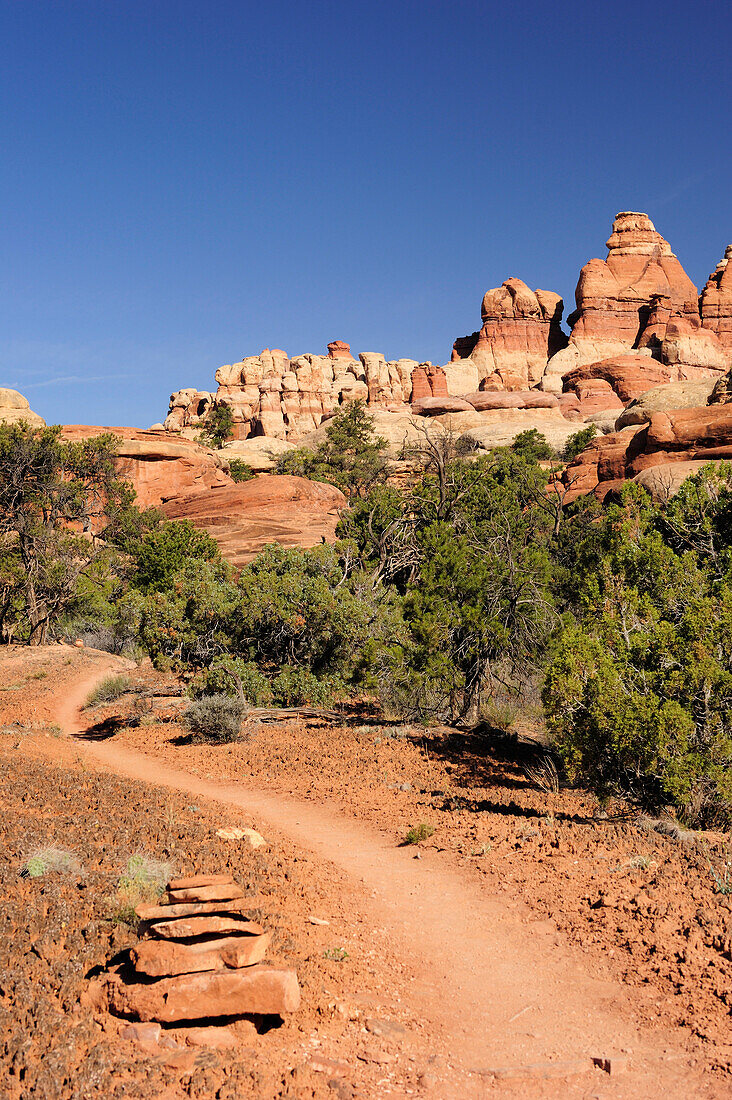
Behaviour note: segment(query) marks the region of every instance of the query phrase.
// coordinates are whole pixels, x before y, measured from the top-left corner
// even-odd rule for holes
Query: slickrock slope
[[[206,530],[218,543],[224,557],[235,566],[244,565],[268,544],[277,543],[286,547],[312,547],[322,542],[333,542],[340,513],[346,506],[346,497],[334,486],[289,475],[266,475],[241,484],[233,484],[208,492],[176,497],[162,507],[169,519],[188,519],[196,526]]]
[[[233,484],[228,472],[228,463],[214,451],[187,439],[172,438],[165,433],[144,431],[128,427],[108,427],[77,425],[65,425],[61,437],[67,440],[79,440],[110,432],[121,438],[117,464],[120,476],[132,483],[137,493],[136,503],[142,508],[157,506],[182,494],[229,486]]]
[[[13,423],[24,421],[28,423],[33,427],[45,427],[45,421],[39,415],[32,411],[26,398],[16,390],[4,388],[0,388],[0,422]]]

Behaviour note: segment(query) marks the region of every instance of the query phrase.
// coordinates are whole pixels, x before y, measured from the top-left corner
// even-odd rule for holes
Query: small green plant
[[[628,863],[630,869],[647,871],[647,870],[651,869],[653,861],[647,856],[638,855],[631,858]]]
[[[585,450],[595,438],[597,434],[597,428],[594,424],[590,424],[568,438],[561,456],[566,463],[570,462]]]
[[[25,878],[40,878],[50,873],[56,873],[64,875],[78,874],[81,869],[81,864],[75,855],[70,851],[61,848],[47,847],[33,852],[28,858],[21,871],[21,876]]]
[[[714,893],[727,897],[732,896],[732,849],[727,844],[723,857],[713,863],[707,849],[705,852],[713,885]]]
[[[242,722],[248,710],[248,703],[242,698],[219,694],[202,697],[191,704],[182,716],[183,725],[190,731],[193,740],[220,744],[233,742],[240,739]]]
[[[107,677],[98,684],[90,693],[85,703],[86,708],[113,702],[131,690],[131,682],[128,676],[121,674],[115,674]]]
[[[116,894],[114,901],[112,919],[117,923],[123,923],[135,928],[138,922],[135,909],[140,903],[155,901],[161,894],[172,875],[172,867],[170,863],[157,860],[142,853],[137,853],[130,856],[124,869],[117,883]]]
[[[230,474],[233,480],[238,483],[245,482],[253,479],[256,475],[252,467],[242,460],[236,458],[231,460],[229,464],[230,470]]]
[[[48,674],[46,670],[40,670],[30,674],[29,673],[28,680],[41,680],[46,678]]]
[[[204,419],[200,434],[200,440],[204,443],[219,449],[233,434],[234,419],[231,407],[223,403],[219,403],[210,408]]]
[[[433,826],[425,823],[422,823],[417,826],[410,828],[405,837],[403,843],[406,845],[416,845],[429,838],[434,834],[435,830]]]
[[[348,953],[345,948],[340,947],[338,948],[327,948],[323,953],[323,958],[332,961],[341,962],[349,957]]]

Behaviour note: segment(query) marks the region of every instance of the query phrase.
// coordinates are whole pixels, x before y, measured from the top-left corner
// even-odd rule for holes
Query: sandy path
[[[278,832],[342,870],[353,883],[354,925],[368,937],[374,928],[386,929],[390,950],[401,955],[416,978],[404,987],[402,1002],[447,1041],[456,1065],[471,1073],[470,1087],[451,1090],[448,1080],[435,1083],[432,1096],[473,1096],[665,1098],[720,1096],[719,1087],[693,1067],[676,1034],[656,1028],[639,1030],[635,1022],[640,993],[623,985],[595,980],[584,971],[582,962],[544,922],[531,922],[523,905],[496,897],[439,861],[439,854],[428,850],[417,860],[412,848],[399,848],[375,829],[322,806],[202,778],[120,745],[113,738],[99,742],[76,740],[79,750],[116,774],[212,800],[236,809],[235,823],[254,824],[272,839]],[[66,733],[77,736],[86,726],[79,708],[93,685],[120,662],[112,657],[105,668],[98,664],[57,706],[57,722]],[[592,1057],[630,1056],[630,1068],[617,1078],[588,1068]],[[485,1071],[495,1067],[511,1067],[517,1076],[498,1080]],[[547,1066],[565,1062],[560,1080]],[[652,1006],[655,992],[649,987],[644,1007]]]

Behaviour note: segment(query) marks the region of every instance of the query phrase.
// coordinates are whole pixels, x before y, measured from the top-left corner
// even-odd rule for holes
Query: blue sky
[[[728,4],[699,2],[589,4],[461,2],[236,2],[217,0],[0,0],[0,114],[3,271],[0,298],[0,384],[20,389],[47,421],[147,425],[164,417],[170,392],[188,385],[212,389],[215,368],[270,345],[297,355],[341,338],[358,350],[446,362],[454,338],[478,327],[481,294],[510,276],[562,293],[569,313],[579,268],[590,256],[601,255],[616,210],[647,210],[697,284],[702,283],[732,238],[731,16]]]

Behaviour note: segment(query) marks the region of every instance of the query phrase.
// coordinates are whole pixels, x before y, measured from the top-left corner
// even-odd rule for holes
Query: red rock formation
[[[143,508],[157,506],[182,494],[187,494],[234,485],[228,473],[228,465],[212,450],[187,439],[174,439],[162,432],[148,432],[126,427],[107,427],[76,425],[65,425],[61,433],[64,440],[79,440],[110,432],[121,438],[116,465],[121,477],[132,482],[137,494],[136,503]]]
[[[195,526],[207,530],[218,543],[224,558],[239,567],[249,561],[268,544],[277,543],[286,547],[312,547],[324,541],[332,542],[341,510],[347,506],[346,497],[335,486],[287,475],[266,475],[248,482],[229,485],[211,492],[180,496],[168,502],[163,509],[167,517],[173,519],[189,519]]]
[[[616,216],[608,244],[607,260],[592,259],[582,268],[576,291],[576,310],[568,319],[572,329],[568,346],[557,353],[549,363],[542,383],[543,389],[561,389],[561,376],[573,368],[628,352],[640,346],[647,324],[652,322],[648,338],[660,343],[665,333],[664,324],[673,316],[695,321],[698,317],[697,291],[668,244],[644,213],[622,212]]]
[[[620,411],[627,403],[653,387],[671,381],[671,371],[648,355],[629,354],[616,356],[574,369],[564,376],[563,387],[565,392],[574,393],[579,401],[582,414],[586,416],[605,411],[615,410]]]
[[[510,278],[500,287],[488,291],[484,297],[481,310],[482,328],[477,334],[455,340],[452,359],[470,358],[476,363],[482,379],[495,377],[497,388],[509,390],[526,389],[541,380],[548,358],[567,343],[561,328],[563,304],[560,295],[541,290],[533,291],[520,279]]]
[[[732,244],[726,248],[724,256],[708,279],[700,298],[700,310],[703,326],[715,333],[724,351],[730,366],[732,366],[732,261]]]
[[[332,342],[327,345],[329,358],[334,359],[343,358],[349,360],[353,358],[351,352],[350,345],[342,341],[337,340]]]
[[[648,470],[672,466],[678,463],[732,460],[732,404],[651,413],[649,424],[634,432],[630,429],[598,438],[569,465],[562,476],[562,481],[570,490],[570,499],[593,491],[601,499],[630,479],[635,479]],[[670,478],[669,484],[677,482],[679,478]]]
[[[440,367],[434,366],[430,363],[423,363],[413,369],[411,373],[411,403],[414,404],[428,398],[448,398],[447,382],[445,371]]]

